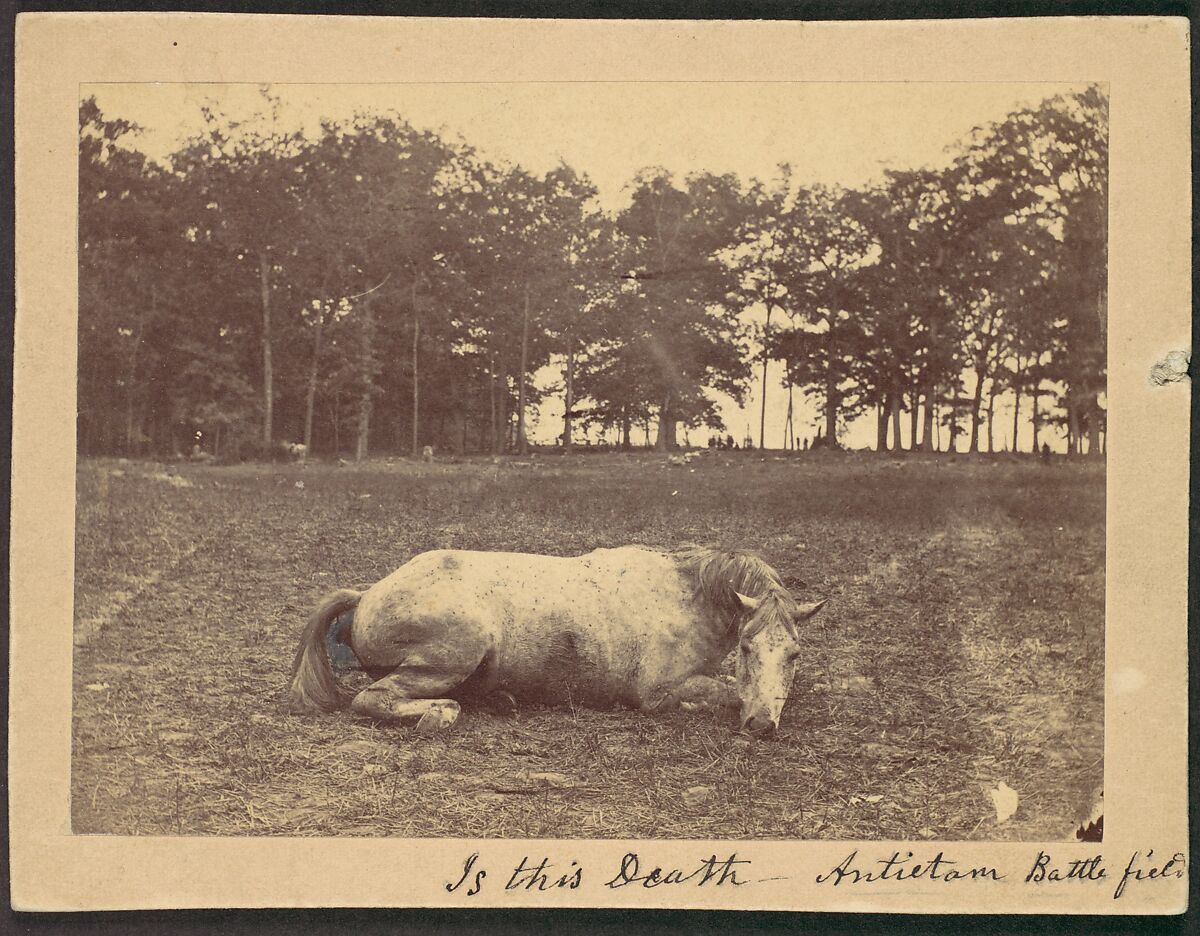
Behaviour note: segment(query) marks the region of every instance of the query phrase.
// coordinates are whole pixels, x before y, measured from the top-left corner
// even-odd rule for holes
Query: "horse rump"
[[[339,616],[356,607],[363,593],[345,588],[331,593],[321,600],[311,615],[300,642],[293,665],[287,708],[294,713],[334,711],[348,706],[354,694],[340,687],[336,679],[330,662],[326,643],[330,627]]]

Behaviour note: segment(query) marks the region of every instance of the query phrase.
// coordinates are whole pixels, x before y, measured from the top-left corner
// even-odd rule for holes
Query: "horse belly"
[[[638,659],[634,642],[605,631],[595,615],[583,613],[576,607],[547,608],[544,602],[541,607],[517,610],[504,622],[496,662],[496,683],[519,698],[551,704],[579,705],[600,709],[637,704],[636,679]]]

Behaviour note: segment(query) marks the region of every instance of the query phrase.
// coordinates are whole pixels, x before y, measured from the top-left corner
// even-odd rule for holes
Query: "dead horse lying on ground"
[[[416,720],[419,733],[433,733],[452,724],[460,713],[459,700],[481,699],[502,690],[517,699],[572,703],[603,710],[621,704],[650,712],[674,708],[740,707],[741,727],[752,734],[776,730],[802,647],[798,625],[814,616],[826,602],[798,604],[771,566],[749,553],[701,550],[670,554],[633,545],[567,558],[515,553],[444,550],[422,553],[365,592],[341,590],[326,596],[312,613],[295,659],[288,703],[292,711],[330,711],[348,706],[358,714],[391,721]],[[363,669],[376,681],[355,695],[338,685],[328,655],[333,641],[348,643]],[[738,648],[736,690],[712,676],[735,644]],[[331,634],[332,622],[352,611],[352,623]]]

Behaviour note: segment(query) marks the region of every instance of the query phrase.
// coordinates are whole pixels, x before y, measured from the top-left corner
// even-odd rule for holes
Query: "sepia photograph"
[[[70,827],[74,835],[566,839],[1099,842],[1103,839],[1110,89],[1104,82],[560,81],[270,84],[183,82],[83,83],[78,96],[78,335]]]
[[[357,16],[22,13],[15,34],[15,260],[8,758],[11,903],[16,912],[227,908],[590,909],[1135,915],[1183,913],[1188,888],[1188,457],[1192,428],[1189,23],[1164,17],[1069,17],[841,22],[493,19]]]

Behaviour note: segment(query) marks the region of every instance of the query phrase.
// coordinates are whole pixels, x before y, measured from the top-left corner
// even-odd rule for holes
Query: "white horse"
[[[289,704],[293,711],[329,711],[345,707],[371,718],[400,722],[416,720],[418,733],[429,734],[451,725],[459,715],[459,700],[479,700],[499,692],[521,699],[568,703],[603,709],[623,705],[650,712],[676,709],[740,707],[740,724],[748,733],[761,734],[776,730],[802,648],[798,626],[815,615],[826,602],[799,604],[766,562],[745,552],[695,550],[677,555],[629,545],[569,558],[514,553],[444,550],[422,553],[365,592],[340,590],[324,598],[311,615],[294,662]],[[354,696],[337,683],[328,658],[336,643],[345,643],[374,682]],[[722,660],[737,645],[736,687],[713,677]]]

